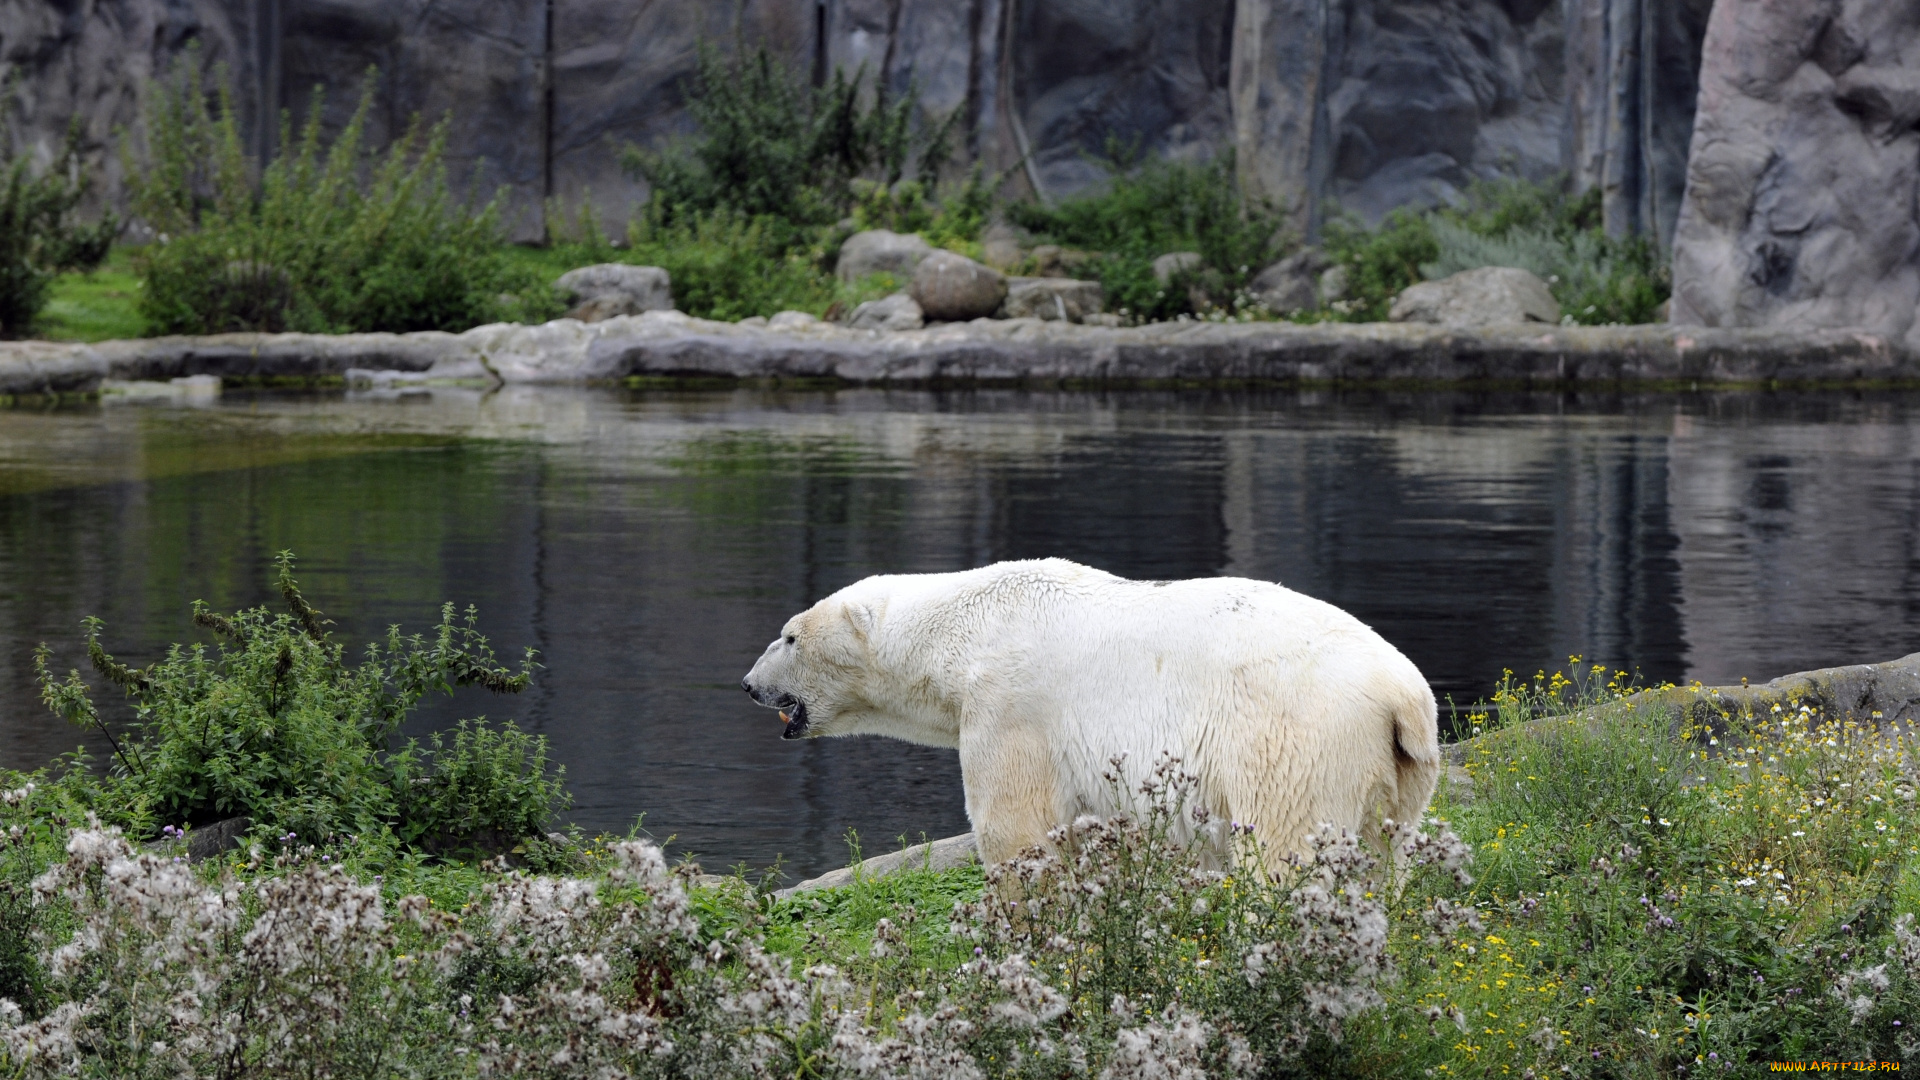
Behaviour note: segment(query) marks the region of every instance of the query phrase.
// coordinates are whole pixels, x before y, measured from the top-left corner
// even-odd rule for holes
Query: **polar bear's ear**
[[[848,603],[845,608],[846,616],[857,637],[864,642],[877,630],[880,614],[877,608],[868,603]]]

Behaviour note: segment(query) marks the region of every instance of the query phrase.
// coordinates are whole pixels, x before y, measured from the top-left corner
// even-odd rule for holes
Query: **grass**
[[[142,337],[146,327],[137,307],[141,281],[133,269],[130,249],[116,246],[101,267],[90,273],[69,273],[55,279],[48,304],[36,322],[35,337],[53,341],[94,342]]]

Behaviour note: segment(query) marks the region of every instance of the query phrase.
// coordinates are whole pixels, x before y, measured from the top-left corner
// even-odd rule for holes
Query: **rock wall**
[[[1911,345],[1920,341],[1920,65],[1920,6],[1883,0],[1769,0],[1719,5],[1706,39],[1706,61],[1674,266],[1674,321],[1724,327],[1862,327]]]
[[[960,111],[966,156],[1008,176],[1013,187],[1056,198],[1101,182],[1098,156],[1111,138],[1144,152],[1197,159],[1235,148],[1245,188],[1291,208],[1300,231],[1312,232],[1335,203],[1375,219],[1393,206],[1451,200],[1475,176],[1572,174],[1580,185],[1605,188],[1610,226],[1668,235],[1679,202],[1706,0],[583,0],[0,0],[0,66],[23,79],[10,138],[50,154],[68,115],[83,115],[94,151],[109,162],[107,198],[119,190],[112,131],[134,125],[147,80],[198,39],[202,65],[226,64],[255,151],[270,149],[280,109],[303,115],[314,85],[325,87],[328,122],[344,122],[367,67],[381,69],[374,138],[392,137],[416,115],[455,114],[450,154],[457,181],[511,186],[510,221],[518,236],[537,238],[547,200],[593,200],[609,222],[621,220],[646,192],[617,167],[622,143],[658,146],[689,131],[681,90],[702,40],[723,48],[767,44],[796,71],[820,80],[836,67],[865,70],[896,93],[917,86],[926,123]]]

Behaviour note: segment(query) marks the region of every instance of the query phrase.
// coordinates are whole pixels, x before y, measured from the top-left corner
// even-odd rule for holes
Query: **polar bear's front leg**
[[[1018,718],[978,717],[962,724],[958,746],[968,815],[975,832],[983,863],[1001,862],[1016,856],[1023,848],[1044,843],[1055,816],[1057,778],[1046,738],[1035,726]]]

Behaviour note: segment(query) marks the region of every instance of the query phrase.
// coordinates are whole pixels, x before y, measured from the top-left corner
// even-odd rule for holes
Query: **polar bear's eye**
[[[792,645],[796,643],[796,639],[795,635],[789,634],[785,636],[785,644]]]

